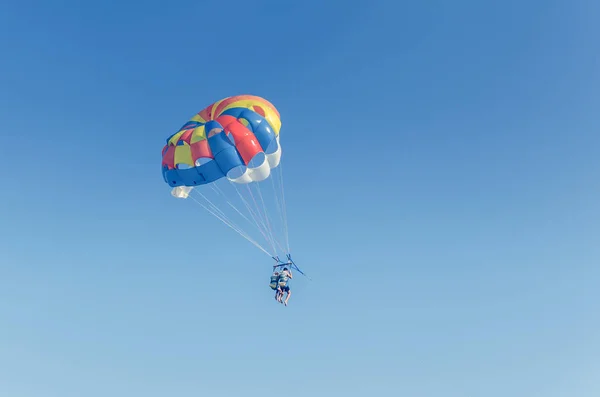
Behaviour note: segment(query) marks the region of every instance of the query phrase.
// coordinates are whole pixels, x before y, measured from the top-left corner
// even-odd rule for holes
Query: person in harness
[[[275,298],[278,302],[281,302],[282,296],[283,294],[279,284],[280,273],[278,271],[274,271],[270,279],[270,283],[269,285],[271,289],[276,291]]]
[[[291,291],[288,284],[290,279],[294,278],[293,277],[291,270],[288,269],[288,267],[284,267],[282,272],[279,276],[278,285],[281,291],[280,296],[279,302],[280,302],[287,306],[289,300],[291,295]],[[284,293],[287,293],[286,299],[282,303]]]

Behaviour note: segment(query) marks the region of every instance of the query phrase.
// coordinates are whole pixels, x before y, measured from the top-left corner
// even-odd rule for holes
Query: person
[[[291,291],[288,284],[289,280],[293,278],[292,272],[285,266],[281,274],[280,274],[278,283],[281,290],[281,293],[279,302],[280,302],[287,306],[289,299],[291,295]],[[286,299],[282,302],[284,292],[287,293]]]
[[[279,281],[280,275],[278,271],[275,271],[272,275],[270,279],[270,283],[269,285],[272,289],[276,291],[275,298],[278,302],[281,302],[282,292],[281,288],[279,285]]]

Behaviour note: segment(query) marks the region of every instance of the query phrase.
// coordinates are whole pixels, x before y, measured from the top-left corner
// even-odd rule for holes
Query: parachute
[[[214,216],[262,251],[280,263],[279,256],[291,258],[281,159],[282,151],[280,140],[281,119],[278,110],[266,99],[252,95],[239,95],[222,99],[210,105],[195,115],[176,132],[168,138],[162,152],[162,173],[164,181],[172,188],[171,193],[173,197],[183,199],[191,198]]]

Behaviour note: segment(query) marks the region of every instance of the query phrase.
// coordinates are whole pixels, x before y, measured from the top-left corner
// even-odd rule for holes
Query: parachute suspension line
[[[243,196],[235,182],[229,182],[232,184],[243,203],[253,219],[257,227],[265,239],[272,247],[275,253],[275,246],[272,240],[271,241],[266,233],[266,226],[262,220],[252,209],[248,202]],[[260,227],[261,223],[265,230],[265,231]]]
[[[229,203],[232,208],[237,212],[252,225],[257,228],[257,229],[268,244],[270,245],[274,252],[276,252],[275,246],[273,242],[269,237],[269,234],[266,226],[263,221],[250,206],[244,198],[240,193],[237,187],[236,183],[229,181],[233,186],[244,204],[250,216],[254,222],[250,221],[247,217],[243,215],[241,211],[237,209],[237,207],[231,203]],[[216,188],[221,192],[228,202],[227,195],[216,184]]]
[[[254,222],[254,224],[261,233],[266,240],[271,244],[272,243],[267,234],[266,226],[262,220],[257,214],[251,207],[241,193],[234,182],[231,182],[244,205],[248,211]],[[251,224],[252,222],[246,218]],[[262,229],[261,227],[262,224]]]
[[[246,187],[254,204],[256,211],[260,218],[262,223],[270,238],[274,253],[278,251],[276,247],[277,243],[273,235],[269,222],[268,217],[266,212],[264,212],[264,219],[262,218],[263,214],[257,201],[254,195],[251,184],[246,184]],[[260,189],[259,187],[256,188]]]
[[[271,246],[275,251],[273,241],[269,237],[265,226],[262,220],[251,207],[247,201],[243,196],[234,182],[231,182],[235,189],[238,195],[244,204],[250,215],[254,221],[256,226],[259,230],[265,239]]]
[[[228,205],[234,209],[239,215],[247,221],[251,223],[253,223],[247,219],[247,217],[240,212],[235,205],[230,202],[226,195],[222,194],[222,191],[217,187],[211,184],[210,186],[213,191],[218,195],[224,198]]]
[[[276,186],[277,182],[275,182],[277,178],[273,175],[274,176],[270,178],[273,190],[279,216],[281,231],[283,236],[285,240],[285,244],[288,249],[288,252],[282,249],[285,253],[289,253],[289,239],[283,211],[282,206],[282,199],[279,198],[278,189]],[[277,168],[272,172],[277,174]]]
[[[277,168],[279,168],[279,172],[278,172],[280,183],[282,202],[283,221],[285,233],[287,252],[288,254],[291,253],[289,238],[289,233],[287,213],[285,197],[284,189],[283,176],[283,165],[281,161]]]
[[[269,252],[265,250],[262,246],[255,241],[237,228],[231,224],[225,219],[199,201],[194,197],[190,195],[192,199],[206,210],[229,227],[235,231],[247,240],[266,254],[272,256]],[[206,199],[211,204],[210,200]]]
[[[248,239],[250,238],[246,232],[240,227],[230,220],[224,212],[208,198],[200,192],[196,191],[208,204],[212,209],[212,211],[204,206],[203,207],[208,210],[208,211],[226,224],[241,235]]]
[[[211,183],[211,188],[220,196],[224,198],[229,206],[233,208],[238,214],[250,224],[256,227],[265,239],[269,242],[267,237],[256,220],[252,221],[245,216],[234,204],[230,202],[226,194],[221,190],[219,186],[215,186]],[[249,211],[251,216],[253,216],[252,215],[251,211]]]
[[[203,198],[213,210],[215,212],[216,212],[223,218],[237,229],[247,234],[242,228],[238,226],[232,221],[227,216],[222,209],[221,209],[208,198],[205,195],[198,191],[194,191]]]
[[[281,250],[281,246],[273,231],[270,220],[269,215],[264,202],[260,188],[259,184],[256,184],[258,195],[260,200],[256,199],[251,184],[246,186],[251,195],[253,201],[256,207],[258,213],[264,214],[264,218],[267,229],[272,241],[274,245],[273,248],[276,253],[278,246]],[[262,213],[261,208],[259,204],[259,200],[262,204]]]
[[[269,229],[270,232],[272,237],[281,251],[284,251],[284,248],[280,245],[279,240],[272,236],[277,235],[276,230],[274,233],[269,216],[261,190],[260,186],[261,185],[257,184],[257,189],[263,208]]]

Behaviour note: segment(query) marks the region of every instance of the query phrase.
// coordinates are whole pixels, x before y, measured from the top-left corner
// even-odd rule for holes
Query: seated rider
[[[282,296],[282,291],[280,286],[279,285],[279,281],[280,275],[278,271],[275,271],[271,277],[269,287],[270,285],[271,289],[276,290],[275,299],[279,302],[281,302]]]
[[[293,278],[292,272],[286,267],[284,267],[284,268],[281,274],[280,274],[278,283],[281,290],[281,295],[279,301],[283,303],[287,306],[288,301],[291,295],[291,291],[289,286],[288,284],[289,280]],[[288,293],[284,302],[281,301],[282,298],[284,293]]]

